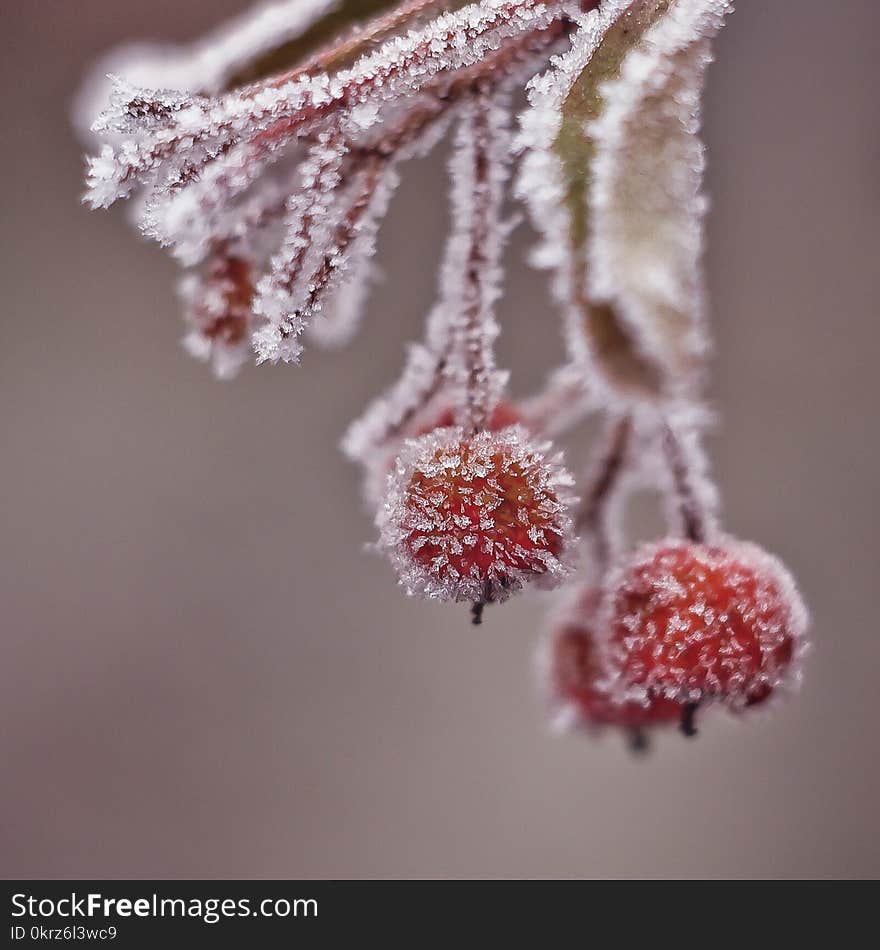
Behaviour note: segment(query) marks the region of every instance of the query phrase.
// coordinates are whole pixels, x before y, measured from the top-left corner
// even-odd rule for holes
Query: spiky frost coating
[[[596,149],[591,182],[592,231],[588,251],[592,298],[610,303],[635,336],[642,351],[664,369],[676,388],[691,382],[691,377],[708,349],[702,268],[703,222],[708,202],[702,192],[706,152],[698,134],[706,69],[712,59],[711,43],[732,7],[730,0],[678,0],[624,59],[618,79],[604,86],[605,109],[588,130]]]
[[[582,316],[574,301],[575,272],[577,265],[566,237],[570,229],[569,216],[565,204],[565,187],[562,163],[554,147],[562,126],[562,108],[578,77],[597,50],[605,33],[626,8],[628,0],[607,0],[598,9],[589,11],[578,19],[578,29],[572,38],[570,49],[552,58],[548,69],[530,81],[527,88],[529,107],[520,117],[521,128],[514,147],[523,154],[514,194],[526,203],[533,223],[542,239],[532,258],[533,266],[553,271],[552,291],[564,313],[566,340],[571,359],[579,366],[592,360],[589,343],[582,331]]]
[[[220,202],[238,194],[257,177],[273,156],[292,142],[326,126],[333,112],[364,133],[381,119],[380,104],[390,104],[415,95],[440,74],[470,67],[501,46],[503,41],[546,28],[564,15],[564,7],[549,7],[538,0],[486,0],[441,15],[406,35],[389,39],[349,67],[332,74],[296,72],[276,83],[260,83],[212,99],[183,97],[165,90],[137,90],[123,85],[111,99],[111,106],[94,125],[99,133],[122,132],[122,141],[107,143],[89,163],[86,202],[93,207],[105,207],[130,194],[138,182],[161,192],[201,170],[199,181],[187,189],[196,200],[214,195]],[[131,128],[132,99],[147,105],[160,120]],[[157,231],[169,244],[176,240],[175,228],[168,223]]]
[[[792,577],[780,561],[755,545],[723,537],[703,545],[674,538],[644,545],[608,578],[607,601],[601,613],[601,627],[608,633],[603,661],[609,673],[607,688],[616,699],[644,702],[653,695],[685,702],[722,701],[737,709],[766,700],[776,688],[799,679],[799,662],[804,650],[808,615]]]
[[[217,94],[237,71],[264,53],[300,36],[318,19],[335,5],[336,0],[278,0],[259,3],[190,44],[179,45],[142,42],[127,43],[106,53],[92,69],[77,96],[74,108],[74,120],[84,138],[98,114],[111,105],[112,83],[108,81],[108,74],[123,75],[131,83],[150,88],[162,87],[177,90],[196,90],[208,94]]]
[[[646,726],[673,724],[679,722],[682,712],[681,704],[664,698],[618,703],[607,693],[600,642],[597,638],[597,614],[601,606],[602,588],[592,585],[574,587],[560,609],[556,611],[538,649],[537,666],[539,685],[550,712],[551,729],[560,733],[584,729],[597,732],[604,727],[618,727],[635,731]]]
[[[549,69],[528,84],[529,107],[522,116],[517,145],[524,154],[515,194],[526,202],[542,241],[532,263],[554,271],[553,291],[564,311],[567,343],[572,361],[596,369],[596,385],[606,385],[608,398],[624,395],[604,371],[593,341],[584,330],[584,303],[579,286],[585,274],[589,304],[611,305],[644,356],[663,373],[663,392],[689,394],[708,345],[701,267],[706,202],[701,190],[705,159],[699,137],[700,101],[713,38],[732,6],[730,0],[676,0],[624,57],[619,75],[601,84],[602,109],[585,130],[583,172],[588,182],[590,230],[586,248],[573,248],[568,237],[571,230],[564,165],[557,148],[566,100],[612,27],[633,12],[631,0],[607,0],[581,17],[569,51],[552,59]]]
[[[523,427],[512,426],[497,432],[481,431],[468,438],[462,428],[445,428],[406,442],[388,481],[386,498],[377,516],[381,546],[389,555],[408,594],[446,601],[501,602],[527,582],[554,588],[568,575],[572,527],[567,507],[574,501],[570,493],[573,480],[561,464],[561,455],[547,456],[548,444],[535,444]]]
[[[375,447],[368,458],[362,460],[364,471],[364,498],[370,511],[375,512],[384,499],[388,473],[393,470],[400,448],[406,439],[414,439],[434,431],[454,426],[455,408],[448,399],[432,399],[426,407],[414,413],[397,433],[390,435],[382,445]],[[530,431],[535,431],[523,418],[516,405],[503,400],[495,406],[487,422],[487,430],[495,432],[513,425],[522,425]]]
[[[189,331],[183,340],[184,349],[196,358],[210,363],[216,376],[221,379],[233,378],[243,364],[249,360],[251,352],[250,330],[253,319],[251,305],[254,288],[253,266],[246,258],[222,251],[216,255],[205,274],[190,273],[184,276],[178,289],[185,304],[185,318]]]

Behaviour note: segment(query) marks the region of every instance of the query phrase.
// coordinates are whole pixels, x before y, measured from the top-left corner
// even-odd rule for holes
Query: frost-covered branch
[[[505,237],[501,217],[501,205],[509,158],[507,129],[508,115],[504,105],[493,100],[491,90],[481,86],[465,110],[458,131],[451,167],[453,184],[452,195],[453,232],[449,240],[442,273],[441,302],[448,314],[450,341],[450,357],[446,371],[452,385],[457,422],[469,433],[485,428],[508,376],[495,368],[494,342],[499,330],[494,314],[494,305],[501,293],[501,254]]]
[[[702,269],[704,148],[698,137],[702,94],[713,38],[733,4],[726,0],[275,0],[196,44],[170,52],[141,48],[113,60],[110,100],[92,84],[80,103],[102,96],[106,107],[92,128],[102,145],[88,165],[86,202],[97,208],[131,197],[142,233],[162,243],[188,271],[181,283],[189,351],[229,377],[256,351],[257,362],[297,362],[304,335],[329,345],[354,335],[380,228],[406,159],[424,155],[456,125],[450,166],[452,223],[440,269],[438,300],[428,311],[423,340],[409,347],[402,374],[348,430],[342,449],[361,466],[383,549],[409,594],[470,604],[477,623],[485,608],[528,586],[556,587],[570,578],[576,546],[571,511],[593,553],[554,628],[542,669],[566,724],[619,728],[643,745],[648,729],[678,722],[689,735],[707,703],[724,703],[737,712],[762,702],[796,671],[807,617],[792,580],[776,559],[721,533],[717,493],[702,444],[699,394],[708,346]],[[522,159],[513,194],[527,204],[541,241],[533,262],[552,271],[554,296],[562,312],[567,356],[537,395],[517,403],[494,356],[508,222],[502,214],[512,151]],[[603,413],[607,428],[595,447],[579,508],[560,454],[546,441],[592,411]],[[631,552],[624,551],[623,512],[636,481],[661,490],[668,505],[669,536]],[[529,102],[512,148],[509,132],[511,94],[525,85]]]

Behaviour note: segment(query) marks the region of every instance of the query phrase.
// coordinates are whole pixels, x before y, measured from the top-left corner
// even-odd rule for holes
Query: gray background
[[[546,604],[530,599],[489,611],[482,630],[469,628],[463,610],[407,601],[383,561],[362,551],[373,530],[359,499],[357,473],[336,453],[337,438],[368,398],[392,378],[430,300],[445,217],[442,154],[410,168],[383,235],[380,257],[387,278],[374,294],[363,335],[344,353],[308,352],[301,368],[249,370],[235,384],[219,384],[181,352],[172,266],[159,250],[137,240],[118,214],[90,214],[80,207],[81,156],[67,120],[70,97],[89,62],[103,49],[128,37],[187,38],[244,5],[238,0],[19,0],[3,4],[2,420],[0,614],[0,873],[9,876],[853,876],[880,874],[876,503],[880,464],[877,440],[878,71],[880,12],[873,0],[742,2],[718,44],[707,107],[712,205],[708,262],[717,352],[711,396],[723,419],[711,447],[730,529],[781,554],[797,574],[814,613],[814,645],[799,698],[737,723],[718,714],[693,744],[668,735],[648,761],[631,760],[618,739],[548,738],[532,676],[532,653]],[[544,279],[519,264],[531,238],[523,232],[514,244],[502,353],[522,391],[536,384],[560,350]]]

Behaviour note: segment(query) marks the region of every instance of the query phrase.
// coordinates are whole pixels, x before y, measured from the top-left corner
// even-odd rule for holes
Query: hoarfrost
[[[607,84],[603,91],[606,107],[602,115],[588,130],[596,145],[591,192],[592,230],[588,253],[592,296],[613,306],[620,319],[630,328],[643,351],[662,367],[668,379],[688,383],[707,348],[701,263],[706,202],[701,192],[705,160],[703,146],[698,137],[701,97],[706,67],[711,59],[710,42],[732,5],[730,0],[678,0],[623,62],[619,79]]]
[[[528,582],[555,588],[570,574],[572,546],[570,517],[572,477],[563,468],[560,455],[548,455],[549,445],[534,443],[524,428],[515,425],[497,432],[482,431],[469,436],[462,427],[441,429],[406,443],[388,479],[387,496],[377,515],[381,546],[389,555],[407,593],[440,600],[499,603]]]
[[[554,292],[563,307],[569,352],[574,363],[595,365],[611,396],[633,396],[633,389],[680,393],[693,391],[694,376],[706,347],[700,265],[704,200],[700,192],[704,153],[698,139],[699,103],[711,40],[732,4],[726,0],[678,0],[666,10],[656,4],[609,1],[582,18],[570,51],[553,59],[550,70],[529,83],[529,108],[522,117],[518,145],[525,153],[515,191],[527,202],[543,238],[532,263],[554,270]],[[570,194],[559,143],[564,108],[580,76],[600,50],[613,29],[621,59],[619,71],[613,68],[614,54],[596,68],[596,77],[609,76],[594,91],[584,114],[598,107],[597,117],[583,129],[583,166],[575,172],[586,184],[586,208],[573,208],[579,196]],[[573,239],[575,217],[587,224],[583,244]],[[635,16],[630,34],[616,28]]]
[[[207,95],[218,95],[240,70],[262,54],[296,38],[337,5],[338,0],[277,0],[261,3],[192,44],[176,46],[170,44],[134,43],[127,44],[104,55],[84,82],[74,106],[74,121],[84,135],[92,128],[97,116],[109,108],[114,108],[113,85],[107,82],[110,75],[119,74],[140,87],[195,91]]]
[[[608,579],[608,595],[600,613],[597,629],[605,632],[601,645],[606,676],[605,689],[620,702],[647,702],[652,695],[683,702],[706,702],[722,698],[736,709],[761,700],[779,687],[796,685],[800,676],[800,664],[806,649],[807,610],[790,573],[777,558],[751,543],[716,534],[707,545],[693,545],[674,537],[642,545],[633,557],[620,563]],[[694,600],[695,593],[711,584],[713,599],[724,610],[715,610],[712,603]],[[652,658],[648,666],[638,659],[647,654]]]

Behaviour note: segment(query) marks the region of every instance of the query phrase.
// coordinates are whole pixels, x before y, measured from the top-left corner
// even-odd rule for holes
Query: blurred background
[[[183,353],[173,263],[130,231],[119,211],[95,215],[80,206],[83,157],[68,120],[72,95],[96,55],[129,38],[186,40],[245,6],[244,0],[12,0],[3,4],[2,311],[0,358],[0,596],[3,638],[0,665],[0,874],[7,877],[856,877],[880,875],[880,762],[875,749],[880,707],[880,636],[877,628],[878,330],[880,8],[871,0],[742,1],[718,43],[706,108],[712,201],[708,263],[716,353],[711,398],[722,417],[711,446],[729,529],[780,554],[798,577],[813,614],[813,644],[800,697],[742,720],[707,715],[698,741],[663,736],[648,759],[633,759],[618,736],[554,738],[548,734],[533,674],[533,654],[548,604],[528,597],[489,612],[481,629],[469,627],[465,608],[426,605],[403,597],[386,562],[363,550],[374,531],[360,498],[358,473],[336,451],[345,425],[393,378],[431,300],[446,215],[443,152],[410,167],[381,239],[382,271],[361,336],[344,352],[307,351],[302,367],[247,369],[235,383],[220,383]],[[544,277],[520,265],[533,237],[522,227],[511,250],[502,351],[520,393],[533,389],[562,351]]]

